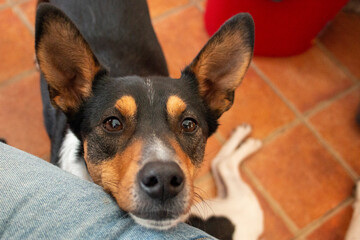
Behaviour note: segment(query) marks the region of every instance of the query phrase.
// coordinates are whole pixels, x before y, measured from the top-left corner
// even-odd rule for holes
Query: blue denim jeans
[[[183,223],[174,228],[167,231],[150,230],[136,224],[127,213],[121,210],[111,196],[104,192],[101,187],[93,183],[82,180],[42,160],[4,144],[0,143],[0,239],[132,239],[214,239],[205,233]]]

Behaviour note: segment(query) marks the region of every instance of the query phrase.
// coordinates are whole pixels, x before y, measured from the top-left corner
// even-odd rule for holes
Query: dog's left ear
[[[199,92],[204,101],[217,119],[231,107],[233,102],[235,89],[239,85],[245,74],[252,58],[254,45],[254,23],[250,14],[244,13],[236,15],[227,21],[214,35],[207,43],[189,66],[184,70],[183,74],[190,72],[195,75],[197,82]]]
[[[44,75],[49,87],[49,92],[52,103],[66,113],[75,112],[84,100],[85,100],[91,95],[92,83],[96,74],[100,69],[100,65],[88,44],[74,24],[61,10],[47,3],[41,3],[37,10],[35,40],[35,47],[37,59],[41,70]]]

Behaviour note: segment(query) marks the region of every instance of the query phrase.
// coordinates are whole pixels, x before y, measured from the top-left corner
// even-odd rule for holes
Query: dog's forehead
[[[178,116],[186,110],[190,110],[195,114],[199,116],[204,112],[204,108],[195,88],[188,84],[186,80],[182,79],[174,79],[167,77],[148,77],[130,76],[128,77],[121,77],[117,78],[107,77],[97,80],[94,86],[93,97],[88,105],[94,120],[99,121],[101,117],[112,109],[118,109],[123,116],[128,117],[135,116],[140,120],[144,119],[147,121],[153,119],[154,121],[159,120],[163,116],[169,115],[173,117]]]
[[[172,105],[177,105],[181,103],[193,102],[197,101],[197,95],[193,88],[187,85],[183,79],[174,79],[167,77],[145,77],[132,76],[128,77],[124,77],[114,79],[110,87],[105,85],[101,95],[105,95],[108,99],[111,97],[115,103],[122,102],[125,104],[134,105],[133,102],[136,104],[137,108],[142,107],[145,109],[150,109],[154,110],[158,108],[164,109],[168,104],[169,101],[173,103]],[[126,96],[126,102],[124,99]]]

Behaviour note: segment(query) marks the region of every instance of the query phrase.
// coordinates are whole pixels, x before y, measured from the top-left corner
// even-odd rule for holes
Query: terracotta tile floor
[[[265,231],[261,239],[343,239],[352,214],[352,188],[360,173],[360,129],[354,122],[355,112],[360,104],[360,44],[360,16],[350,13],[340,12],[336,18],[322,33],[315,42],[313,47],[303,54],[287,58],[275,58],[255,57],[241,87],[237,90],[234,107],[221,118],[219,130],[209,141],[206,151],[205,163],[196,182],[200,194],[206,198],[212,197],[217,193],[209,170],[211,160],[236,125],[246,122],[253,126],[253,136],[264,140],[264,147],[250,158],[240,167],[243,178],[252,186],[260,201],[265,215]],[[38,77],[33,61],[34,53],[33,49],[35,0],[0,0],[0,121],[0,137],[6,138],[11,145],[46,159],[49,157],[49,141],[43,128]],[[192,60],[208,38],[203,26],[203,12],[205,0],[148,0],[153,23],[168,62],[171,76],[178,77],[182,68]]]

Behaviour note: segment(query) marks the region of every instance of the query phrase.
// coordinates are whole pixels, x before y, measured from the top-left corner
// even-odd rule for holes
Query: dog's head
[[[217,119],[230,108],[233,102],[235,89],[240,83],[248,67],[252,57],[254,40],[254,28],[252,18],[247,14],[239,14],[228,20],[203,48],[190,65],[185,68],[180,79],[153,76],[143,77],[136,76],[110,77],[101,65],[89,46],[76,27],[63,12],[49,5],[39,6],[36,23],[36,53],[40,68],[48,83],[50,98],[53,104],[67,115],[71,129],[82,142],[84,159],[92,179],[113,195],[120,207],[131,214],[137,222],[147,227],[163,229],[173,226],[184,218],[189,211],[194,198],[193,181],[197,170],[203,160],[206,139],[217,129]]]

